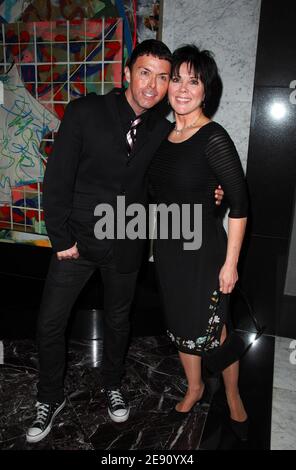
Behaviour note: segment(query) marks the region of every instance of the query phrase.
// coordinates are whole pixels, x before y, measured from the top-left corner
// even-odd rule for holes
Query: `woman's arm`
[[[238,279],[237,266],[246,226],[247,217],[248,201],[245,178],[239,157],[235,147],[231,139],[225,130],[221,127],[210,137],[206,151],[208,162],[216,177],[223,187],[225,195],[230,207],[228,223],[228,240],[226,258],[219,275],[220,290],[226,294],[230,293],[233,289]]]
[[[247,218],[232,218],[228,217],[228,237],[227,252],[225,262],[220,271],[219,278],[220,291],[225,294],[231,293],[238,279],[237,266],[239,258],[241,248],[245,232]]]

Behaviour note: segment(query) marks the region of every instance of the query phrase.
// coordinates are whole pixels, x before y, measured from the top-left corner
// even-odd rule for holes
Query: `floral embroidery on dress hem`
[[[218,311],[219,295],[215,289],[211,296],[211,302],[209,306],[210,316],[208,321],[208,325],[206,330],[206,334],[195,339],[188,339],[176,336],[171,332],[167,329],[167,334],[173,343],[175,343],[177,347],[181,347],[192,351],[194,350],[200,352],[205,351],[216,348],[220,345],[220,341],[218,337],[221,320],[221,318],[217,312]]]

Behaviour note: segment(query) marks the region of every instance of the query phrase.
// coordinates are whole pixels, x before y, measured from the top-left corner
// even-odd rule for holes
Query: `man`
[[[129,406],[120,389],[129,334],[129,312],[135,289],[137,276],[145,241],[140,239],[132,240],[98,240],[94,234],[95,219],[94,210],[99,203],[108,203],[115,207],[117,195],[125,195],[127,205],[137,202],[145,205],[147,201],[147,169],[156,150],[170,130],[170,124],[151,109],[163,100],[166,94],[169,81],[171,65],[171,52],[161,41],[147,40],[138,45],[133,52],[125,72],[129,85],[126,92],[115,90],[104,96],[91,94],[68,104],[54,144],[53,154],[49,157],[44,182],[44,197],[43,201],[46,225],[54,253],[52,257],[46,282],[39,317],[37,335],[39,359],[39,378],[37,400],[37,417],[27,432],[27,442],[38,442],[50,432],[53,421],[65,404],[63,385],[65,362],[65,344],[64,333],[73,304],[85,284],[95,270],[100,269],[104,287],[104,342],[102,366],[102,379],[111,419],[116,422],[127,421],[129,414]]]

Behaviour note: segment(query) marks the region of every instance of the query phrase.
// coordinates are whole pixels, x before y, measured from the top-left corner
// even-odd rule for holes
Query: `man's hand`
[[[215,200],[216,198],[215,204],[219,206],[219,204],[220,206],[224,196],[224,192],[220,185],[219,185],[217,189],[215,191]]]
[[[57,252],[57,256],[58,260],[77,259],[79,258],[79,253],[77,247],[77,243],[75,243],[75,245],[69,249],[59,252]]]

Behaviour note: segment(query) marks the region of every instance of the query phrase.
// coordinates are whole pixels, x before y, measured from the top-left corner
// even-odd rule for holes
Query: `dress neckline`
[[[209,122],[205,124],[201,127],[193,134],[187,139],[179,142],[174,142],[170,141],[168,137],[167,138],[166,140],[171,144],[175,145],[179,145],[181,144],[189,141],[196,135],[204,128],[213,123],[215,123],[215,121],[209,121]]]

